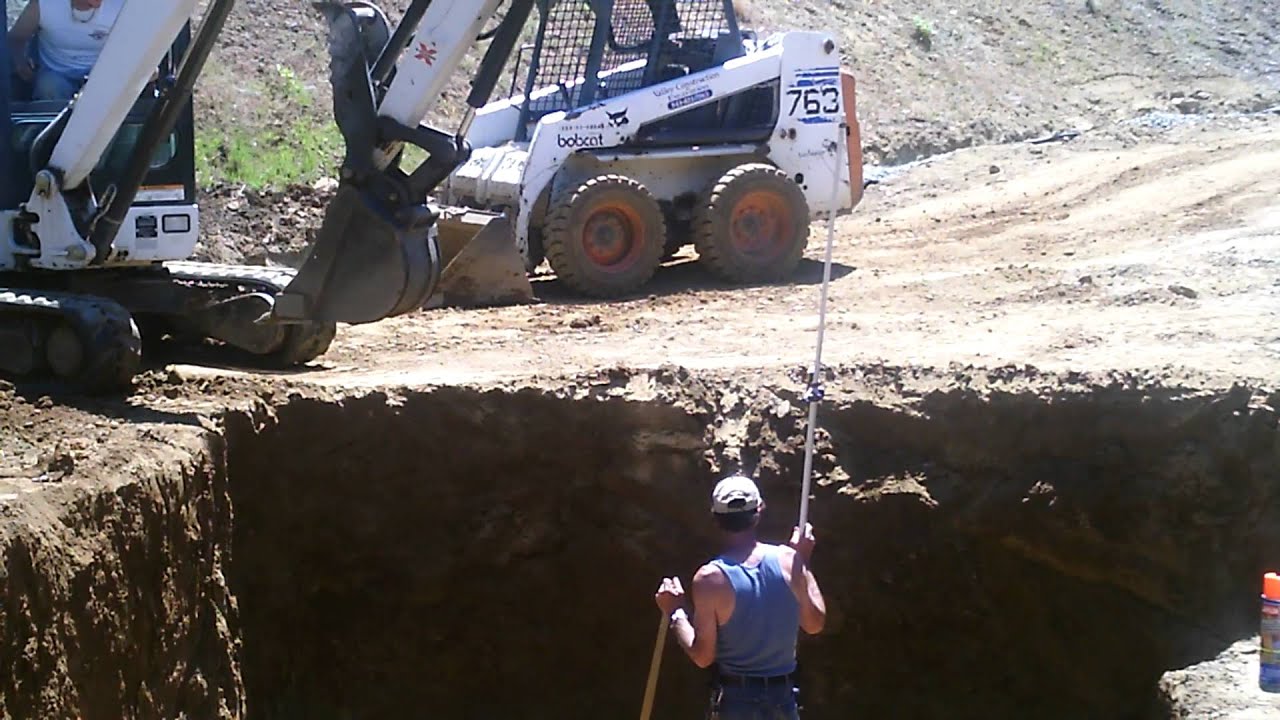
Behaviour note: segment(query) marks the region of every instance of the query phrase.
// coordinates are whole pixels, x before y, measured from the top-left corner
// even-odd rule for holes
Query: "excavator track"
[[[144,341],[168,336],[180,343],[191,340],[203,345],[212,340],[241,354],[233,363],[274,371],[299,366],[324,354],[337,333],[335,323],[305,322],[284,324],[263,317],[270,312],[272,299],[293,280],[293,269],[173,261],[148,267],[0,276],[0,283],[9,282],[9,288],[0,287],[0,372],[18,382],[44,377],[76,392],[97,393],[126,389],[141,366]],[[14,287],[16,280],[26,287]]]
[[[292,268],[281,268],[176,261],[164,263],[164,268],[173,280],[190,289],[198,288],[213,299],[220,295],[235,293],[259,292],[274,296],[286,288],[296,274]],[[271,367],[285,368],[306,363],[324,354],[336,335],[336,323],[304,322],[283,326],[283,337],[277,347],[267,352],[254,352],[261,362]]]
[[[0,289],[0,370],[17,382],[52,380],[77,391],[92,394],[111,392],[129,387],[141,364],[142,346],[139,330],[126,308],[110,299],[69,293]]]

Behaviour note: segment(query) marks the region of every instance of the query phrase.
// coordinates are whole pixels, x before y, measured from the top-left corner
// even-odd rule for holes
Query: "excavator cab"
[[[0,269],[0,372],[15,377],[51,376],[89,392],[126,386],[139,368],[144,338],[219,345],[249,354],[254,365],[284,369],[304,364],[326,352],[338,324],[374,322],[424,307],[440,283],[436,212],[428,204],[429,193],[469,156],[464,129],[452,134],[422,124],[473,45],[489,40],[468,105],[483,106],[535,0],[412,0],[394,31],[379,7],[361,0],[313,3],[330,21],[329,47],[335,121],[347,145],[337,192],[328,207],[316,241],[299,270],[187,262],[197,241],[191,95],[235,0],[208,0],[194,25],[199,0],[126,0],[108,29],[94,28],[105,39],[84,82],[67,102],[44,103],[23,95],[21,83],[15,89],[7,51],[0,97]],[[401,165],[408,144],[423,149],[429,157],[412,168]],[[22,3],[9,0],[9,14]]]
[[[259,294],[249,305],[266,309],[257,323],[300,325],[373,322],[422,308],[437,288],[441,270],[434,211],[427,206],[428,189],[449,173],[467,151],[453,136],[421,126],[402,124],[380,114],[379,104],[395,77],[396,66],[428,2],[415,0],[393,38],[385,14],[375,5],[361,1],[312,3],[331,21],[330,46],[335,118],[348,145],[339,187],[307,256],[283,292]],[[191,27],[185,26],[157,76],[171,84],[157,98],[142,95],[88,180],[93,188],[122,188],[93,243],[100,249],[97,264],[121,265],[130,262],[172,262],[190,256],[197,242],[193,122],[189,92],[221,23],[221,19],[207,33],[202,25],[193,43]],[[4,134],[9,139],[4,194],[11,208],[31,193],[35,174],[47,163],[49,149],[61,135],[55,126],[65,107],[62,103],[30,100],[30,87],[15,76],[8,76],[11,85],[5,115],[14,125]],[[136,253],[135,246],[158,240],[138,235],[158,234],[162,244],[170,228],[181,228],[183,244],[166,244],[164,253]],[[417,170],[399,168],[405,143],[428,149],[431,159]],[[146,208],[158,204],[181,204],[186,208],[163,213],[187,216],[169,226]],[[224,17],[233,1],[213,0],[205,17]],[[150,152],[154,158],[148,167],[138,162],[138,155]],[[181,65],[194,66],[182,78]],[[194,45],[196,62],[186,55]]]
[[[198,242],[199,215],[196,200],[196,189],[193,112],[189,102],[168,134],[156,144],[134,200],[115,239],[112,263],[150,262],[150,257],[187,257]],[[47,163],[57,133],[53,131],[67,105],[63,101],[34,99],[32,84],[11,71],[6,51],[4,92],[0,92],[0,116],[3,120],[5,144],[0,159],[4,186],[0,196],[0,210],[13,210],[32,193],[37,172]],[[125,173],[135,153],[144,123],[156,101],[158,85],[173,77],[177,63],[190,43],[190,26],[186,25],[156,70],[156,79],[140,95],[90,175],[89,182],[95,188],[111,188]],[[33,38],[30,51],[34,56],[39,38]]]

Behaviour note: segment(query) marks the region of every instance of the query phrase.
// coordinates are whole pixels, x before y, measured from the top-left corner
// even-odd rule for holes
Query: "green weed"
[[[912,20],[913,28],[912,36],[920,45],[926,49],[931,49],[934,35],[934,29],[929,21],[919,16],[914,16]]]

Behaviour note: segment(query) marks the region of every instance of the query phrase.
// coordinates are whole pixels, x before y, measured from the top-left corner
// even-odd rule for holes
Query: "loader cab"
[[[569,111],[718,66],[746,54],[755,36],[741,29],[731,0],[537,0],[539,22],[531,42],[517,59],[517,69],[526,66],[516,141],[527,142],[534,126],[545,115],[559,111]],[[760,86],[714,103],[695,107],[640,130],[636,141],[648,144],[676,144],[742,142],[767,138],[776,122],[776,87]]]
[[[63,101],[33,100],[31,84],[18,77],[9,66],[7,33],[27,2],[8,0],[8,13],[2,50],[5,56],[0,71],[6,76],[0,82],[0,128],[3,132],[4,147],[0,149],[0,167],[3,190],[0,194],[0,210],[13,209],[30,195],[42,152],[46,158],[51,148],[38,146],[39,135],[65,108]],[[179,117],[169,137],[159,145],[152,159],[151,167],[134,203],[135,207],[154,205],[193,205],[195,201],[194,126],[192,108],[189,102]],[[157,80],[145,89],[91,175],[92,186],[99,192],[124,173],[146,117],[155,99],[156,85],[175,75],[177,64],[189,44],[191,27],[187,24],[158,68]]]

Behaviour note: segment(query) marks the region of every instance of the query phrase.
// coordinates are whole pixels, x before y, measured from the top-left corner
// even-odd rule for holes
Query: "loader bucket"
[[[394,219],[358,189],[346,184],[340,186],[326,213],[323,223],[310,252],[293,280],[275,300],[274,318],[281,321],[340,322],[354,324],[373,322],[421,308],[438,283],[440,268],[437,243],[429,234],[431,221],[424,205],[411,219]]]
[[[473,211],[445,209],[437,220],[439,245],[444,268],[437,290],[427,303],[427,307],[484,307],[531,303],[534,299],[532,287],[527,275],[524,261],[515,245],[511,222],[506,216]]]

